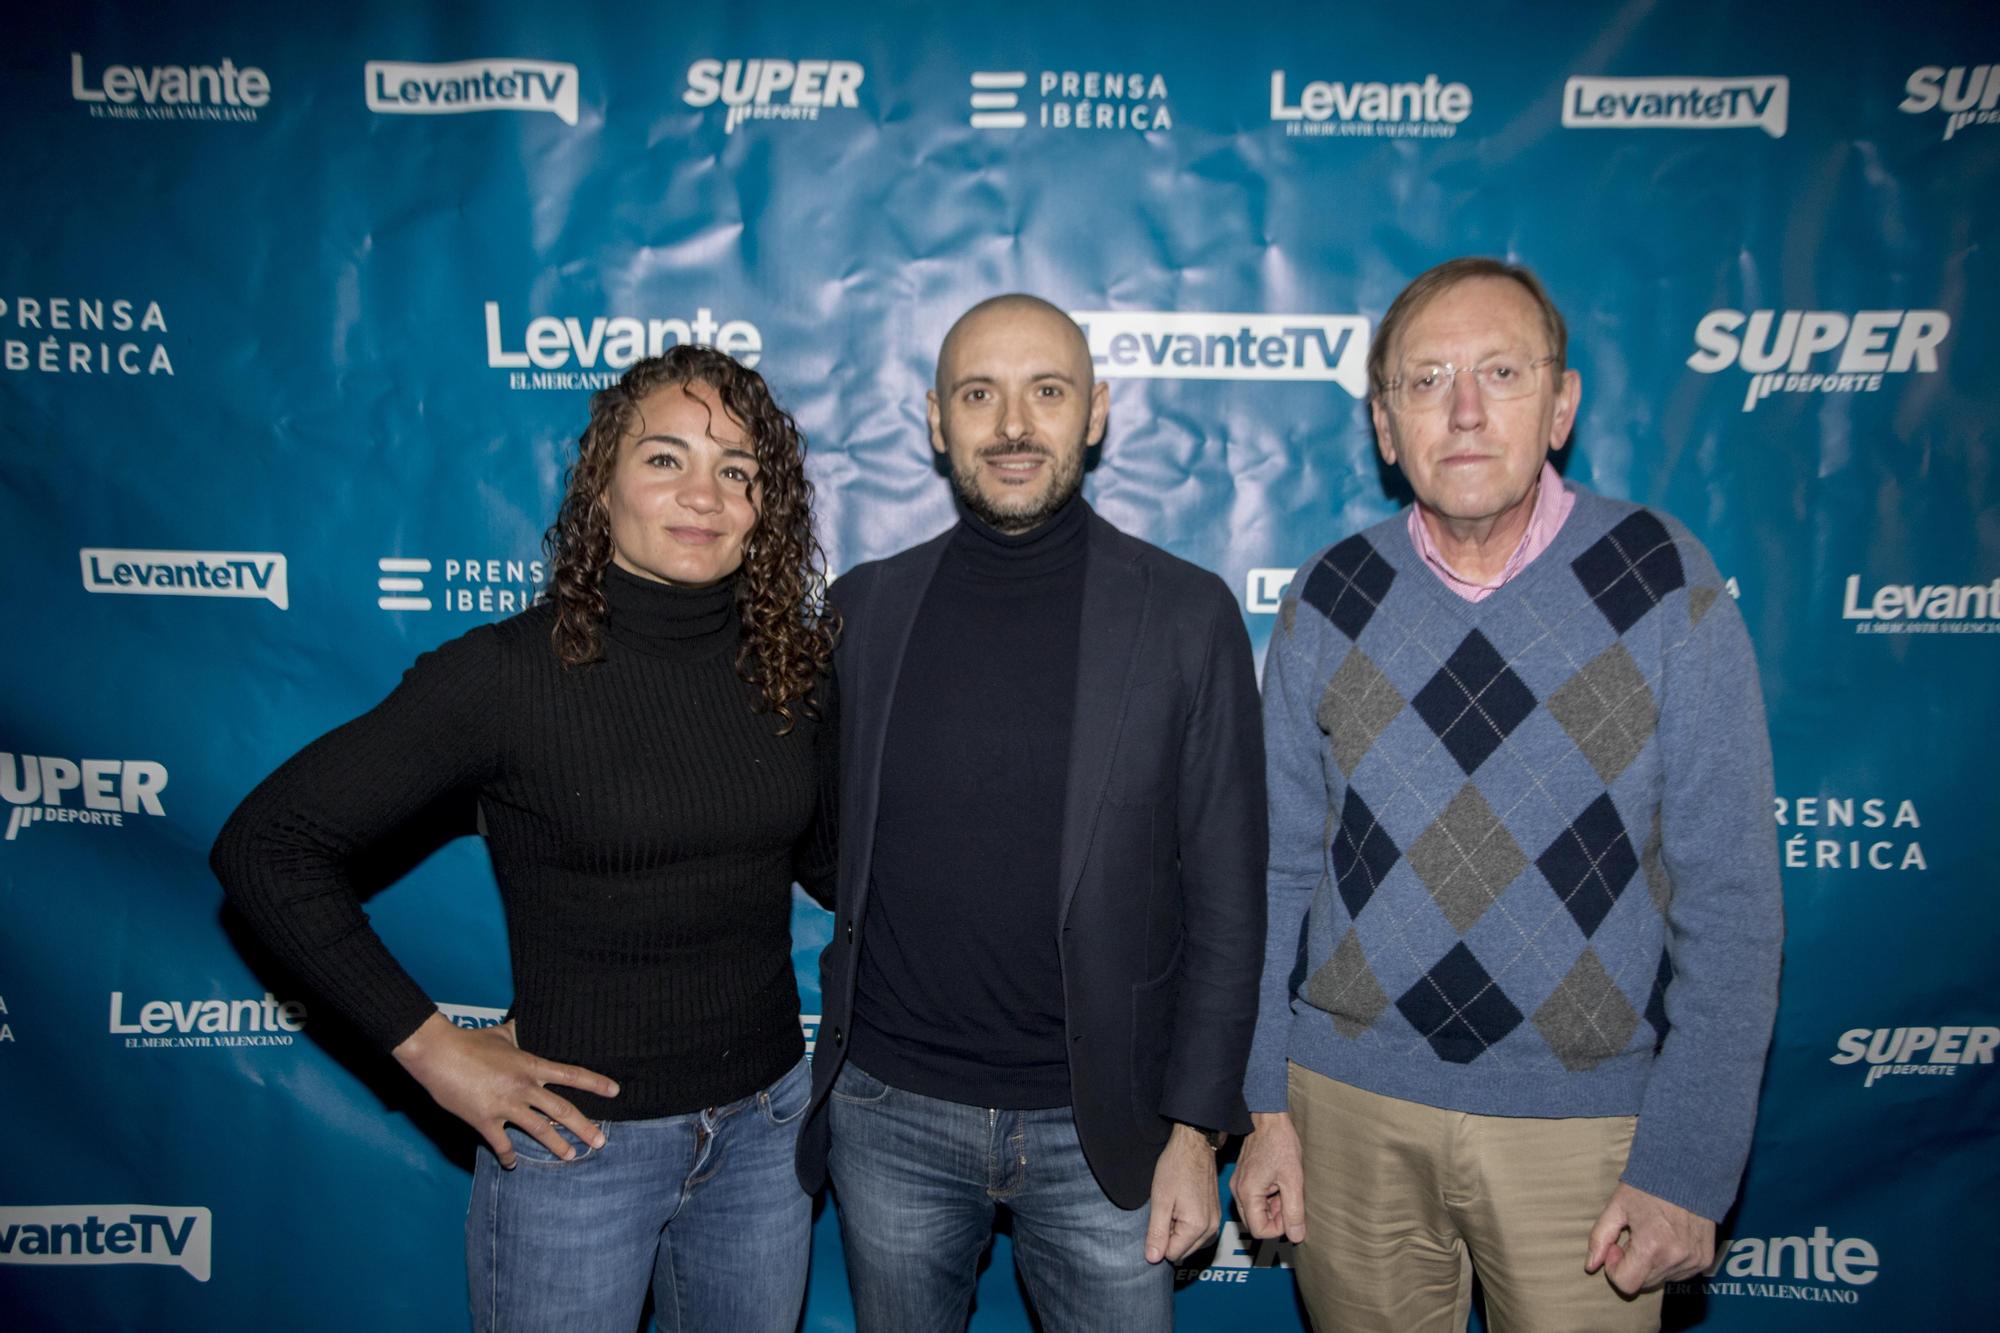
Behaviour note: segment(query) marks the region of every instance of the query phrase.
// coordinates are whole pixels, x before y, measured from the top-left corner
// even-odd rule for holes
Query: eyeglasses
[[[1492,356],[1472,367],[1457,367],[1449,363],[1420,363],[1409,368],[1406,374],[1386,382],[1383,387],[1392,405],[1399,409],[1433,407],[1451,401],[1456,379],[1460,373],[1471,373],[1485,399],[1496,401],[1516,400],[1530,395],[1537,385],[1536,370],[1557,360],[1552,354],[1531,361],[1516,353]]]

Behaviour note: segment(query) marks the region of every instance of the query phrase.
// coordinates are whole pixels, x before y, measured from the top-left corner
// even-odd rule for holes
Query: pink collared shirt
[[[1523,537],[1496,579],[1486,584],[1464,578],[1442,557],[1416,503],[1409,507],[1407,519],[1409,535],[1418,554],[1452,592],[1469,601],[1479,603],[1506,584],[1549,547],[1574,506],[1575,498],[1563,485],[1552,464],[1545,460],[1538,481],[1538,495]]]

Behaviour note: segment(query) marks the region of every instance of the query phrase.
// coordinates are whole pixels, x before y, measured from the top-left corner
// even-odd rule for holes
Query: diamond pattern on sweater
[[[1568,1070],[1585,1071],[1622,1050],[1636,1028],[1640,1018],[1591,949],[1586,947],[1567,975],[1533,1015],[1534,1025]]]
[[[1463,936],[1528,864],[1527,858],[1485,798],[1473,784],[1465,783],[1433,824],[1410,846],[1408,862],[1454,928]]]
[[[1698,626],[1717,600],[1721,590],[1713,585],[1702,585],[1690,588],[1689,600],[1690,626]]]
[[[1684,570],[1669,532],[1657,517],[1642,510],[1629,515],[1572,562],[1572,568],[1594,603],[1621,635],[1672,591],[1686,584]]]
[[[1400,855],[1399,848],[1352,786],[1347,791],[1339,826],[1335,831],[1331,851],[1338,892],[1351,917],[1356,917],[1372,897]]]
[[[1459,943],[1396,1001],[1396,1006],[1442,1060],[1466,1065],[1511,1033],[1522,1021],[1521,1014],[1464,943]]]
[[[1352,649],[1328,681],[1315,715],[1319,726],[1329,737],[1334,757],[1344,774],[1351,776],[1364,755],[1404,706],[1405,700],[1375,663],[1358,646]]]
[[[1418,692],[1411,703],[1466,774],[1471,775],[1536,707],[1535,697],[1482,633],[1470,631],[1434,676]]]
[[[1388,1006],[1389,1002],[1368,964],[1356,932],[1351,926],[1328,961],[1315,972],[1307,985],[1306,997],[1310,1003],[1331,1016],[1337,1031],[1351,1040],[1369,1028]]]
[[[1301,599],[1319,610],[1351,639],[1358,639],[1396,577],[1394,569],[1361,534],[1354,535],[1333,546],[1308,574]]]
[[[1536,863],[1587,939],[1594,934],[1640,867],[1626,829],[1608,793],[1592,802],[1544,851]]]
[[[1548,707],[1603,782],[1610,784],[1637,758],[1656,726],[1658,707],[1636,663],[1621,642],[1615,642],[1549,696]]]
[[[1644,1016],[1655,1032],[1654,1053],[1658,1054],[1671,1029],[1665,1010],[1664,997],[1674,977],[1674,969],[1670,954],[1663,948],[1659,964],[1645,1010]]]

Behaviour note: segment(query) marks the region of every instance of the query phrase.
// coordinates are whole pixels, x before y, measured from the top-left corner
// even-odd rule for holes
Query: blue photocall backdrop
[[[1993,447],[2000,26],[1977,4],[1355,6],[767,4],[705,8],[512,2],[473,7],[105,4],[16,8],[0,63],[0,171],[10,202],[0,254],[0,541],[14,609],[0,717],[0,1138],[0,1307],[23,1329],[453,1328],[465,1325],[461,1238],[470,1136],[257,951],[222,910],[205,849],[239,797],[299,745],[378,701],[421,650],[530,603],[546,576],[538,544],[592,390],[659,345],[711,341],[759,368],[806,430],[832,571],[904,548],[952,519],[925,437],[923,395],[943,328],[977,298],[1025,288],[1078,312],[1113,400],[1110,438],[1086,491],[1107,518],[1221,574],[1262,650],[1291,570],[1320,546],[1394,510],[1366,419],[1363,362],[1375,322],[1409,277],[1456,253],[1500,254],[1535,266],[1568,315],[1584,397],[1567,475],[1678,514],[1714,552],[1756,639],[1775,744],[1788,931],[1783,1000],[1750,1169],[1717,1272],[1670,1294],[1667,1323],[1721,1330],[1971,1326],[1991,1316],[1973,1269],[1996,1219],[1995,779],[2000,530]],[[456,840],[371,899],[379,931],[457,1021],[494,1022],[511,997],[496,896],[482,847]],[[1185,1329],[1302,1327],[1284,1254],[1231,1222],[1177,1297]],[[818,1219],[806,1328],[852,1327],[832,1209]],[[982,1277],[974,1330],[1026,1328],[1004,1237]],[[795,955],[809,1036],[828,918],[800,898]]]

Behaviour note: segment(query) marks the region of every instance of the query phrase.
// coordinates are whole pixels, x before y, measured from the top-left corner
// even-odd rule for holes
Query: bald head
[[[964,373],[959,354],[966,343],[985,331],[1001,328],[1034,334],[1046,356],[1066,371],[1081,393],[1089,394],[1094,375],[1088,345],[1083,332],[1063,309],[1041,298],[1023,293],[1009,293],[988,298],[968,309],[952,326],[941,343],[936,370],[936,387],[940,397],[949,398],[954,386]]]

